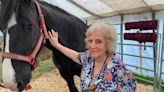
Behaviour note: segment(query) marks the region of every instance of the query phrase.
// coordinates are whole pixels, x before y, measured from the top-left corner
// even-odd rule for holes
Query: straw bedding
[[[32,87],[32,89],[27,91],[23,91],[26,92],[69,92],[69,90],[66,83],[62,77],[60,75],[57,69],[54,70],[48,73],[46,73],[37,78],[31,80],[30,84]],[[151,86],[146,86],[141,84],[137,84],[137,92],[153,92],[153,87]],[[79,77],[75,76],[75,82],[77,86],[78,89],[80,89],[79,82],[80,84]],[[2,88],[0,88],[0,92],[10,92],[12,91]]]

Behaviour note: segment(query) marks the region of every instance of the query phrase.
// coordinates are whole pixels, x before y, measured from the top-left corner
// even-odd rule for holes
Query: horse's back
[[[57,7],[44,2],[40,2],[45,18],[46,25],[48,30],[54,29],[54,30],[58,32],[59,36],[59,42],[63,45],[67,47],[77,51],[80,52],[85,50],[85,40],[84,42],[85,36],[85,32],[87,28],[87,26],[83,21],[76,17]],[[69,58],[64,55],[59,51],[52,46],[48,40],[47,41],[46,46],[51,50],[53,54],[52,58],[55,65],[59,70],[60,73],[62,77],[66,80],[68,85],[71,92],[77,92],[77,88],[76,88],[73,80],[73,76],[75,75],[80,76],[81,70],[81,65],[78,64],[74,62]]]

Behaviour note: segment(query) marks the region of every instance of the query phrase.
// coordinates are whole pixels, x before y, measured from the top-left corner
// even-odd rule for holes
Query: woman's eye
[[[88,43],[92,43],[93,41],[92,40],[88,40]]]
[[[98,39],[94,41],[96,42],[94,43],[98,44],[102,43],[102,41]]]

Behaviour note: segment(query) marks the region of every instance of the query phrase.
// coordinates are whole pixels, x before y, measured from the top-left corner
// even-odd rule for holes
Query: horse
[[[53,29],[59,33],[59,41],[62,45],[80,52],[85,50],[85,41],[84,43],[85,36],[85,32],[87,28],[87,25],[81,20],[56,6],[55,6],[43,1],[29,0],[1,0],[0,24],[0,29],[4,34],[4,51],[7,55],[2,55],[3,59],[2,68],[2,75],[3,85],[7,88],[13,91],[17,91],[19,92],[23,91],[29,84],[32,76],[33,67],[34,68],[37,61],[35,59],[37,56],[42,46],[46,46],[47,48],[51,50],[53,55],[52,54],[53,61],[56,67],[58,68],[61,75],[64,78],[68,85],[70,92],[78,92],[73,79],[74,75],[80,76],[82,66],[74,62],[56,49],[51,45],[48,39],[46,39],[45,33],[42,32],[40,24],[40,18],[44,18],[44,22],[47,30],[43,30],[47,32],[52,29]],[[35,2],[37,2],[38,3],[43,15],[39,16],[38,10]],[[40,42],[41,46],[36,46]],[[45,39],[44,43],[42,39]],[[33,54],[34,52],[35,54],[34,56]],[[31,58],[29,59],[29,57],[33,57]],[[29,61],[30,60],[30,62],[26,62]],[[41,40],[39,39],[42,38]],[[31,55],[32,52],[32,56]]]

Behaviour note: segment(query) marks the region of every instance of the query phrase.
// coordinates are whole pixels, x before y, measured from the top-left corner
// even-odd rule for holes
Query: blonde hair
[[[115,52],[116,47],[116,43],[117,37],[116,36],[116,32],[113,26],[105,23],[101,21],[99,21],[93,24],[87,29],[86,34],[85,42],[87,45],[88,38],[95,30],[97,28],[101,28],[101,30],[100,30],[103,34],[106,40],[105,43],[106,41],[107,53],[107,54],[111,55],[112,54]]]

